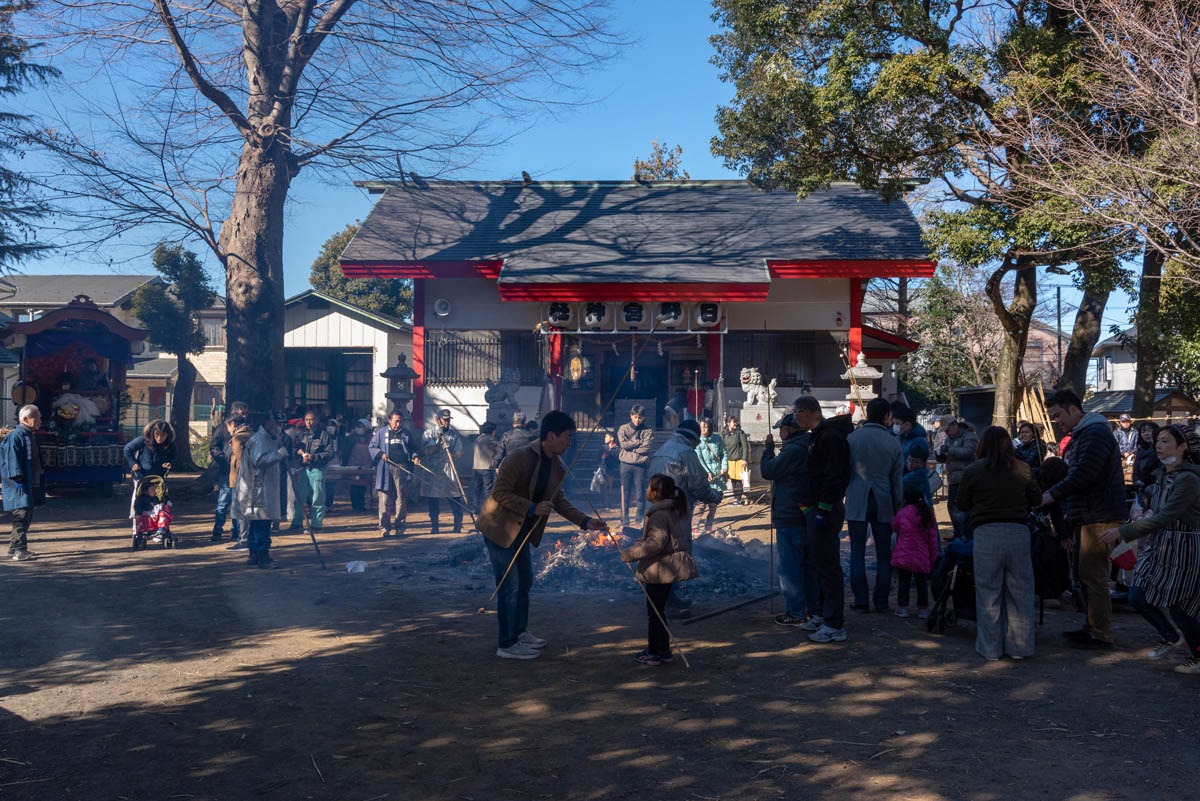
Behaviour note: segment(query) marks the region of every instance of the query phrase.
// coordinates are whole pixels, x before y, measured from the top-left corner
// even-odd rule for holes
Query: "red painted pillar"
[[[554,389],[554,409],[562,411],[563,406],[562,396],[563,392],[563,343],[562,334],[552,332],[549,336],[549,375],[552,381]]]
[[[849,338],[849,361],[852,368],[856,364],[858,355],[862,350],[863,335],[862,308],[864,297],[863,279],[857,278],[849,278],[849,311],[850,315]]]
[[[425,381],[426,370],[425,357],[425,298],[426,294],[425,279],[413,279],[412,369],[418,374],[413,380],[413,415],[414,425],[419,432],[425,426],[424,411]]]

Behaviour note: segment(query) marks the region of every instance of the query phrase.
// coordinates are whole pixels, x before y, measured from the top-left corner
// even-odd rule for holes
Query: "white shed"
[[[297,404],[329,413],[343,412],[348,420],[366,416],[374,422],[381,422],[389,409],[387,381],[379,375],[396,362],[401,352],[411,361],[412,351],[412,332],[410,324],[393,317],[361,308],[317,290],[310,289],[285,301],[285,327],[284,340],[287,383],[284,394],[289,406]]]

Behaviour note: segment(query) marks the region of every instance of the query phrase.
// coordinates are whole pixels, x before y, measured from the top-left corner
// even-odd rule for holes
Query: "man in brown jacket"
[[[530,590],[533,578],[531,548],[540,544],[551,509],[582,529],[608,532],[608,526],[603,521],[586,516],[565,499],[561,489],[567,473],[560,456],[570,448],[575,422],[563,412],[551,411],[542,419],[538,441],[508,453],[498,467],[493,489],[484,504],[477,522],[486,544],[498,584],[497,613],[499,640],[497,657],[513,659],[536,659],[547,642],[527,631]],[[512,574],[500,583],[515,556],[516,560]]]
[[[235,489],[244,456],[246,444],[256,431],[247,423],[248,409],[245,404],[237,402],[238,408],[234,415],[234,428],[230,435],[229,486]],[[226,549],[236,551],[247,550],[248,529],[245,521],[239,521],[237,539]]]

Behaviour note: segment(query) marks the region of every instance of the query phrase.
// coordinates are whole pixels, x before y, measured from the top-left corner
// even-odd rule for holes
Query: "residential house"
[[[1137,336],[1136,326],[1131,326],[1120,333],[1100,342],[1092,352],[1097,364],[1096,373],[1097,377],[1096,392],[1123,391],[1132,391],[1135,386],[1137,363],[1134,341]]]

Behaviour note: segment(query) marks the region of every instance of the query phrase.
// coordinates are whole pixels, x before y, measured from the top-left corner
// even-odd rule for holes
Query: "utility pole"
[[[1061,344],[1062,338],[1061,315],[1062,310],[1061,289],[1060,285],[1056,290],[1056,346],[1058,366],[1058,375],[1060,380],[1062,376],[1063,357]]]

